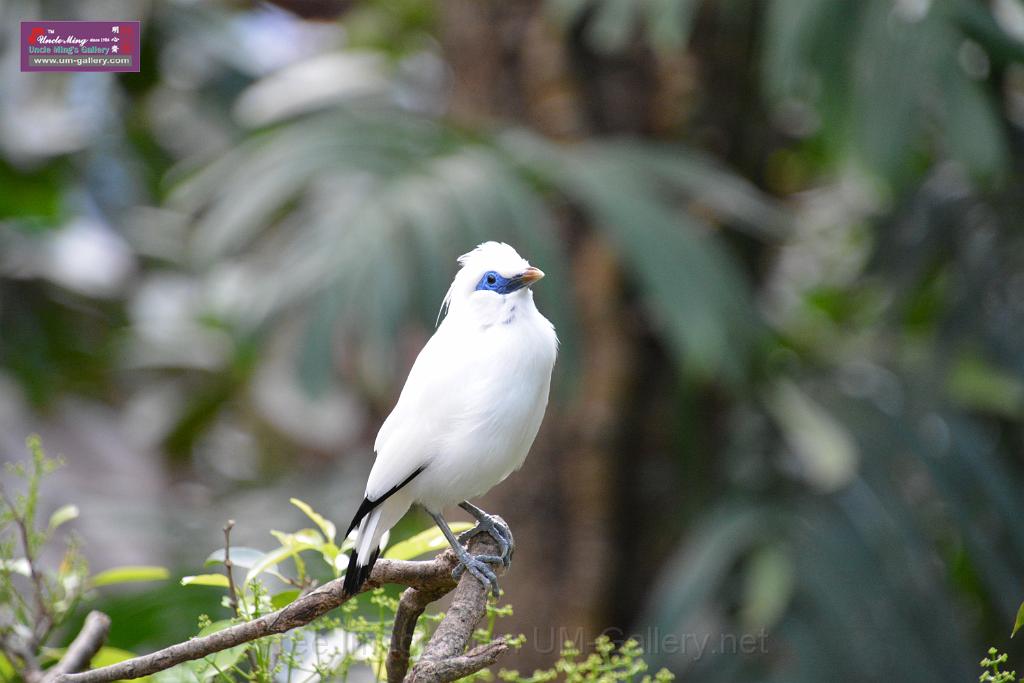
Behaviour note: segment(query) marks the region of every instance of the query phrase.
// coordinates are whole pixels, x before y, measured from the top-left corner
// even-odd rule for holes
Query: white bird
[[[530,286],[544,276],[507,244],[487,241],[458,259],[461,266],[442,303],[441,312],[445,317],[414,363],[395,407],[380,429],[375,442],[376,459],[368,479],[363,500],[348,530],[359,529],[345,578],[345,593],[354,595],[368,577],[380,551],[381,537],[415,504],[425,509],[442,531],[461,561],[455,576],[467,570],[497,595],[497,579],[489,564],[508,564],[514,544],[508,527],[466,500],[484,494],[523,464],[544,416],[558,343],[553,325],[536,309]],[[462,542],[479,533],[489,533],[499,545],[501,555],[470,555],[442,517],[444,508],[457,504],[472,515],[479,524],[461,537]]]

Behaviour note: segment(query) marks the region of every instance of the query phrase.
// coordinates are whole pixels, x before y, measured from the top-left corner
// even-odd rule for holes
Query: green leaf
[[[602,155],[646,175],[668,189],[677,190],[743,231],[758,239],[777,239],[787,234],[792,220],[781,208],[773,203],[750,182],[726,168],[711,158],[682,146],[640,144],[636,142],[617,142],[601,144]]]
[[[685,368],[704,378],[716,375],[736,383],[748,372],[750,358],[763,331],[746,282],[729,253],[712,237],[710,228],[698,219],[673,207],[654,192],[649,178],[637,176],[636,165],[606,154],[598,146],[572,156],[571,163],[555,171],[555,182],[587,211],[615,246],[645,292],[652,315],[676,348]]]
[[[1019,608],[1016,616],[1015,623],[1013,630],[1011,634],[1011,639],[1021,627],[1024,626],[1024,603],[1023,601]]]
[[[318,549],[322,555],[325,562],[329,565],[333,565],[341,549],[333,543],[325,543],[320,545]]]
[[[276,609],[281,609],[297,599],[300,593],[300,590],[287,590],[272,596],[271,601],[272,606]]]
[[[155,566],[122,566],[103,571],[91,577],[91,586],[96,587],[124,583],[154,581],[166,580],[171,575],[166,568]]]
[[[971,173],[979,177],[996,176],[1008,166],[1008,149],[1001,118],[986,89],[981,83],[970,80],[954,63],[949,70],[945,86],[941,91],[944,101],[943,111],[946,117],[945,138],[951,155],[962,162]]]
[[[674,557],[667,562],[662,577],[654,590],[657,599],[648,604],[646,615],[642,617],[642,623],[648,623],[657,628],[666,628],[671,624],[683,623],[685,619],[692,618],[726,580],[731,566],[753,546],[768,537],[777,523],[778,515],[772,508],[741,505],[723,505],[719,509],[709,512],[702,523],[694,531],[690,542],[677,550]]]
[[[743,605],[741,615],[749,633],[759,628],[771,629],[782,616],[792,597],[795,580],[795,569],[793,561],[786,551],[770,545],[756,552],[750,562],[745,578]]]
[[[834,491],[850,482],[856,474],[860,457],[853,437],[843,424],[791,382],[780,381],[765,402],[768,409],[775,417],[801,468],[801,473],[807,481],[822,491]]]
[[[1011,419],[1017,417],[1024,406],[1024,385],[1012,373],[993,366],[979,356],[972,354],[966,354],[959,358],[951,370],[947,379],[947,390],[954,401],[969,409],[988,412]]]
[[[393,559],[407,560],[448,547],[448,542],[438,527],[432,527],[388,548],[384,554],[384,558]],[[457,534],[472,528],[473,524],[462,522],[450,524],[453,533]]]
[[[303,512],[321,529],[327,540],[333,542],[336,534],[336,529],[334,524],[317,513],[311,506],[297,498],[291,498],[289,501]]]
[[[198,575],[186,576],[181,579],[181,586],[195,585],[202,586],[210,586],[228,588],[229,584],[228,577],[224,574],[202,574]]]
[[[340,550],[333,542],[325,542],[321,534],[313,529],[305,529],[292,533],[288,533],[272,530],[271,534],[279,541],[282,547],[298,547],[300,551],[312,548],[320,552],[324,560],[328,565],[332,566]],[[304,571],[299,556],[295,554],[296,567],[300,572]]]
[[[273,530],[270,533],[279,541],[282,546],[317,546],[325,543],[324,538],[317,530],[310,528],[306,528],[290,533]]]
[[[253,548],[245,547],[232,547],[230,550],[230,557],[233,565],[239,567],[248,568],[257,564],[263,560],[265,556],[264,552]],[[221,548],[210,554],[204,562],[205,567],[215,564],[223,564],[225,560],[225,550]]]
[[[339,309],[339,288],[331,287],[316,298],[310,305],[312,311],[301,348],[296,355],[296,370],[303,389],[310,398],[322,398],[333,382],[333,374],[325,371],[333,362],[335,347],[334,331],[337,325]]]
[[[280,577],[281,575],[277,569],[277,564],[282,561],[296,555],[305,550],[319,550],[319,544],[307,544],[297,543],[297,544],[285,546],[269,552],[264,556],[263,560],[252,567],[245,577],[244,583],[247,584],[264,572]]]
[[[5,190],[0,196],[0,219],[14,218],[37,219],[37,225],[48,226],[56,224],[61,212],[61,195],[67,184],[61,180],[63,172],[60,164],[52,163],[38,170],[29,171],[23,168],[15,168],[0,159],[0,184]]]
[[[49,531],[53,531],[65,523],[79,517],[79,510],[76,505],[68,504],[55,511],[51,516],[49,522]]]

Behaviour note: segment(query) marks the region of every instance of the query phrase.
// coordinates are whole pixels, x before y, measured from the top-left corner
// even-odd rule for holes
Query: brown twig
[[[486,612],[487,590],[467,572],[457,585],[451,574],[458,561],[450,549],[431,560],[415,562],[384,559],[378,561],[362,591],[393,583],[407,586],[426,596],[442,596],[456,588],[455,601],[427,648],[434,669],[421,668],[417,681],[448,681],[447,675],[454,671],[472,672],[491,664],[508,647],[502,640],[462,654],[479,620]],[[156,652],[83,673],[61,673],[51,683],[101,683],[150,675],[183,662],[202,658],[219,651],[267,636],[282,633],[309,623],[354,597],[344,593],[342,579],[336,579],[299,598],[284,608],[251,621],[165,648]],[[472,543],[474,553],[494,553],[493,540],[482,535]],[[436,659],[446,652],[458,661],[449,666]],[[407,627],[403,626],[398,640],[404,642]],[[431,678],[431,671],[438,671],[443,677]],[[412,614],[406,610],[405,620]]]
[[[235,520],[229,519],[223,528],[223,532],[225,540],[225,546],[224,550],[225,554],[224,564],[225,572],[228,583],[228,597],[230,608],[237,617],[239,612],[238,608],[239,606],[237,593],[233,575],[233,563],[230,557],[230,534],[235,524]]]
[[[413,636],[418,619],[430,603],[444,596],[447,592],[442,588],[431,591],[408,588],[401,596],[395,618],[389,650],[386,661],[387,679],[389,683],[401,683],[407,674]]]
[[[63,675],[80,671],[87,668],[92,659],[105,643],[110,625],[110,618],[104,613],[97,611],[91,611],[87,616],[81,630],[69,646],[65,654],[56,665],[47,670],[42,678],[42,683],[51,683]]]
[[[235,583],[233,573],[234,565],[230,556],[230,536],[235,523],[234,519],[229,519],[223,528],[223,532],[225,541],[224,551],[225,555],[224,562],[224,567],[226,576],[228,583],[228,596],[229,606],[233,613],[236,617],[240,616],[238,594]],[[247,657],[254,672],[258,669],[258,661],[255,652],[250,648],[247,653]]]

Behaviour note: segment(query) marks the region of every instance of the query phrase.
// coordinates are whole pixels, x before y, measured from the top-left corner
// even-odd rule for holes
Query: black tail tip
[[[361,589],[370,576],[374,565],[378,558],[380,552],[379,548],[374,551],[365,565],[360,565],[357,553],[353,550],[344,579],[343,588],[345,594],[351,597],[356,595]]]

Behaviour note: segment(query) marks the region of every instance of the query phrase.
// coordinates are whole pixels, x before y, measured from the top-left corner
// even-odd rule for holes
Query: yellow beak
[[[529,267],[524,271],[520,277],[524,284],[524,286],[528,286],[541,279],[545,276],[544,272],[537,268],[533,267]]]

